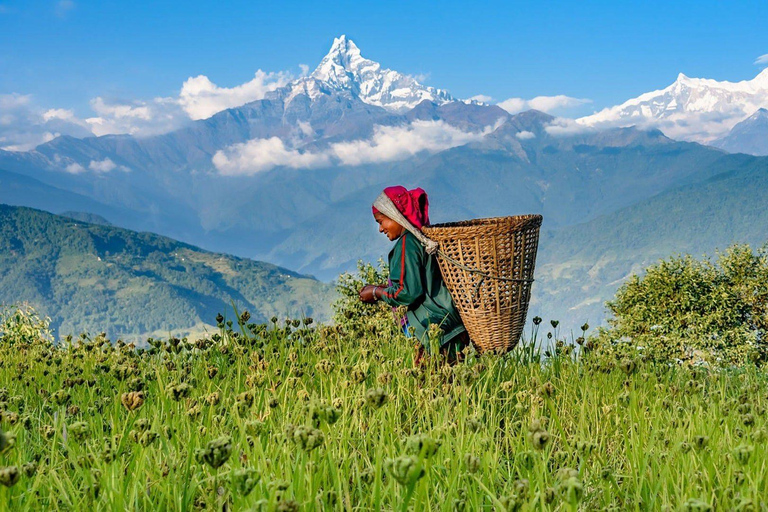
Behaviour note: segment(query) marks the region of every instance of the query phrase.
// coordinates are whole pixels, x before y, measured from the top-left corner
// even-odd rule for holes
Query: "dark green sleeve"
[[[397,240],[397,244],[391,254],[389,262],[390,279],[393,285],[385,289],[381,299],[393,306],[408,306],[423,296],[425,292],[422,280],[424,252],[419,243],[412,234],[406,232]]]

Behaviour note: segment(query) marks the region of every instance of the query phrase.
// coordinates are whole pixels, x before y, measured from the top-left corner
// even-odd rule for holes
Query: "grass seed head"
[[[11,487],[17,483],[20,478],[20,474],[19,470],[17,466],[11,466],[7,467],[0,468],[0,484],[6,487]]]
[[[413,456],[402,456],[394,459],[387,459],[385,462],[385,467],[388,473],[400,484],[406,486],[410,486],[414,484],[425,475],[425,471],[419,459]]]
[[[380,408],[387,400],[387,394],[385,390],[381,388],[372,388],[367,391],[365,399],[367,404],[371,407],[376,408]]]
[[[418,456],[423,459],[428,459],[436,454],[441,445],[441,442],[425,434],[418,434],[409,438],[406,443],[406,449],[407,453]]]
[[[230,457],[232,449],[231,439],[226,436],[208,442],[205,448],[195,450],[195,458],[200,464],[204,463],[215,469],[216,469],[223,465]]]
[[[133,411],[139,408],[144,404],[145,400],[145,396],[143,391],[133,391],[126,393],[121,394],[121,402],[124,407],[129,411]]]

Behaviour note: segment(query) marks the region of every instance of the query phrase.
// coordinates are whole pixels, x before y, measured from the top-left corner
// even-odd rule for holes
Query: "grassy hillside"
[[[723,173],[703,182],[671,190],[612,214],[600,217],[590,222],[547,234],[541,242],[536,272],[537,282],[533,291],[535,303],[531,313],[558,318],[573,326],[588,319],[593,325],[604,317],[604,304],[629,275],[640,272],[648,265],[676,253],[688,253],[698,256],[705,254],[713,255],[717,249],[723,250],[732,243],[748,243],[757,247],[768,241],[768,160],[742,155],[732,155]]]
[[[264,321],[272,316],[310,316],[319,320],[328,319],[334,292],[330,285],[274,265],[210,252],[151,233],[139,233],[109,226],[90,224],[32,209],[0,205],[0,303],[30,302],[52,319],[52,325],[60,335],[85,331],[106,332],[113,337],[198,331],[213,323],[217,313],[231,311],[233,300],[238,308],[250,311],[255,321]]]

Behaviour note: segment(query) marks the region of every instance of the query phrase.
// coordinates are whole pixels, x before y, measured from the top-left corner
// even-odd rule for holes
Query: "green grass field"
[[[433,359],[428,368],[412,368],[412,348],[379,311],[330,328],[302,322],[257,324],[236,322],[211,340],[157,342],[146,352],[97,338],[59,347],[21,336],[0,343],[0,405],[4,434],[0,464],[0,507],[5,510],[319,510],[324,509],[373,510],[762,510],[768,493],[766,458],[766,378],[754,367],[719,371],[673,366],[611,366],[578,355],[567,343],[540,361],[532,342],[560,334],[544,322],[526,336],[526,344],[503,357],[471,355],[466,363],[450,368]]]

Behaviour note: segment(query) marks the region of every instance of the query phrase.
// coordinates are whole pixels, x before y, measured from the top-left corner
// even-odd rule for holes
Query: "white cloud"
[[[768,65],[768,54],[765,54],[760,56],[755,60],[754,64],[757,65]]]
[[[90,131],[82,120],[77,119],[72,112],[62,109],[45,110],[35,104],[32,95],[24,95],[16,93],[0,94],[0,149],[8,151],[27,151],[60,135],[69,135],[80,137],[90,135]]]
[[[239,106],[263,98],[267,92],[274,90],[285,85],[293,78],[289,72],[268,73],[258,69],[252,80],[232,88],[220,87],[203,75],[189,78],[183,83],[178,97],[157,97],[151,100],[109,101],[101,97],[94,98],[90,103],[92,108],[97,115],[86,120],[94,134],[98,136],[110,134],[130,134],[136,136],[150,136],[169,132],[179,128],[193,120],[205,119],[221,111]]]
[[[106,173],[114,170],[117,166],[110,158],[106,158],[100,161],[91,160],[89,164],[89,169],[98,172],[102,173]]]
[[[266,171],[279,166],[308,169],[331,165],[344,165],[351,166],[392,161],[403,160],[423,151],[436,152],[478,140],[498,127],[498,125],[486,127],[482,132],[465,132],[442,121],[428,121],[418,120],[409,125],[401,126],[376,126],[370,139],[335,143],[317,152],[302,151],[287,147],[281,139],[274,137],[267,139],[254,139],[245,143],[235,144],[223,150],[217,151],[213,158],[213,163],[221,175],[250,175]]]
[[[582,124],[573,119],[561,118],[555,118],[549,125],[545,127],[545,131],[549,134],[556,137],[559,136],[568,136],[595,131],[597,130],[593,127]]]
[[[188,78],[183,84],[178,101],[190,118],[194,120],[207,118],[223,110],[239,106],[263,98],[266,93],[286,85],[293,78],[288,72],[268,73],[259,69],[252,80],[243,84],[231,88],[219,87],[203,75]]]
[[[326,165],[330,162],[328,155],[321,153],[301,152],[295,149],[287,148],[282,140],[276,137],[265,139],[254,139],[244,143],[238,143],[216,152],[212,160],[220,174],[229,176],[242,175],[251,175],[280,166],[295,168],[311,168]]]
[[[342,165],[359,165],[367,163],[401,160],[408,158],[422,151],[434,152],[465,144],[472,141],[479,140],[485,133],[465,132],[440,120],[434,121],[418,120],[407,126],[377,126],[371,139],[336,143],[331,146],[330,150]]]
[[[65,167],[65,171],[72,174],[79,174],[85,172],[86,170],[82,165],[73,162],[69,164]]]
[[[75,120],[76,118],[73,110],[61,109],[49,109],[43,113],[43,118],[45,122],[56,119],[68,121]]]
[[[473,101],[477,101],[483,103],[490,103],[493,99],[493,98],[487,95],[479,94],[468,98],[468,100]]]
[[[515,135],[518,139],[523,140],[527,140],[535,138],[536,136],[533,132],[524,130],[517,133]]]
[[[576,98],[563,95],[558,95],[554,96],[538,96],[529,100],[521,98],[510,98],[498,103],[498,106],[502,108],[511,114],[515,114],[525,110],[533,109],[548,113],[555,111],[562,111],[581,106],[590,102],[593,100]]]

